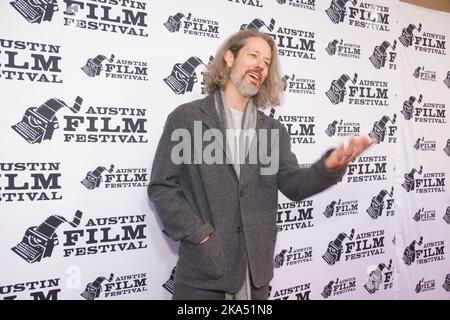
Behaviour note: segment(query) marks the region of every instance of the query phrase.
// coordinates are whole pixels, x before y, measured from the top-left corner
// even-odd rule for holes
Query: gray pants
[[[173,295],[173,300],[225,300],[225,292],[221,291],[208,290],[204,289],[193,288],[182,284],[175,283]],[[251,290],[252,300],[268,300],[268,285],[264,286],[260,288],[255,288],[252,283]]]

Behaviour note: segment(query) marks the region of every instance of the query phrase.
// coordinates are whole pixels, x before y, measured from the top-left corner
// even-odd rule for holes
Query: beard
[[[233,84],[238,90],[242,96],[247,97],[251,97],[255,96],[258,92],[260,88],[260,84],[258,87],[257,85],[247,84],[244,80],[245,77],[247,72],[243,73],[243,74],[236,70],[232,68],[230,72],[230,79]]]

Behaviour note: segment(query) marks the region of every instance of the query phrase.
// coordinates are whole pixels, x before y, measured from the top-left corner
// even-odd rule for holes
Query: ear
[[[233,64],[234,60],[234,54],[229,50],[227,50],[224,56],[224,59],[228,67],[231,68]]]

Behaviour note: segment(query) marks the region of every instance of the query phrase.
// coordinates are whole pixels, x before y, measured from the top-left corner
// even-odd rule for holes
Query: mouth
[[[261,83],[262,78],[260,73],[252,71],[248,71],[247,74],[249,77],[252,83],[259,86]]]

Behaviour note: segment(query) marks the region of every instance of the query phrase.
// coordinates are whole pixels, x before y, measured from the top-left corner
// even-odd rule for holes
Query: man
[[[208,66],[205,80],[210,96],[182,105],[169,114],[154,160],[148,194],[154,205],[164,227],[164,233],[174,240],[180,241],[173,299],[268,299],[268,285],[273,276],[274,251],[277,234],[276,218],[278,190],[291,200],[298,201],[317,193],[339,182],[344,174],[347,164],[373,143],[369,137],[351,137],[348,146],[341,145],[336,149],[330,150],[308,169],[300,169],[295,155],[291,151],[289,136],[284,126],[256,109],[279,105],[282,93],[282,82],[279,69],[276,45],[271,37],[254,29],[248,29],[232,35],[217,52],[214,62]],[[210,131],[210,141],[218,140],[221,147],[210,153],[216,157],[225,153],[227,162],[198,161],[193,164],[190,160],[192,155],[204,155],[208,146],[203,140],[195,141],[198,128]],[[178,140],[184,134],[188,134],[186,140],[193,141],[194,148],[187,147],[180,151]],[[272,163],[268,163],[266,156],[260,152],[265,148],[270,150]],[[182,154],[183,161],[174,161],[177,152]],[[242,132],[255,132],[244,136]],[[220,137],[227,138],[220,144]]]

